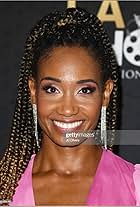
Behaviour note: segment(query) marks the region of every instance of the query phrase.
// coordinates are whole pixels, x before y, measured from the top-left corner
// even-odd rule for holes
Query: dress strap
[[[136,205],[139,206],[140,206],[140,164],[136,164],[135,166],[135,170],[133,176],[135,187],[135,191],[136,201]]]

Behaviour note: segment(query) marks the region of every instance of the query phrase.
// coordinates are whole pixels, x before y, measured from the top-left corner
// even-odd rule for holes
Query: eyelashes
[[[55,87],[51,85],[45,85],[47,86],[43,86],[42,88],[46,93],[51,94],[59,93],[59,90]]]
[[[79,92],[79,94],[83,93],[84,94],[90,94],[96,91],[96,87],[83,87]]]
[[[61,90],[60,90],[56,87],[52,85],[46,85],[42,87],[42,91],[43,90],[48,94],[57,94],[61,93]],[[94,86],[88,87],[90,86],[86,86],[82,87],[80,90],[79,89],[77,93],[80,94],[85,94],[83,95],[90,94],[91,94],[95,92],[96,91],[96,87],[95,86],[93,87]]]

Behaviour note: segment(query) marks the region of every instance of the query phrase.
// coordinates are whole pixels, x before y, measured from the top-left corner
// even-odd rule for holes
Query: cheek
[[[50,99],[46,98],[46,96],[40,92],[37,94],[37,98],[38,112],[38,117],[40,118],[45,117],[52,113],[54,109],[55,105],[55,102],[52,102]]]
[[[89,117],[94,118],[95,117],[99,117],[101,108],[101,102],[98,104],[88,105],[88,110],[87,108],[89,116]]]
[[[88,102],[88,100],[86,101],[82,108],[83,108],[82,110],[86,112],[84,113],[86,113],[88,117],[89,125],[96,127],[97,124],[99,119],[102,105],[102,101],[101,96],[100,98],[91,100]]]

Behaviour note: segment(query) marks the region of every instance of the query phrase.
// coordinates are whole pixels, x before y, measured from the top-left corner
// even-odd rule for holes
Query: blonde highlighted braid
[[[70,8],[63,12],[54,12],[49,14],[41,19],[32,30],[25,44],[25,52],[21,64],[20,73],[18,83],[18,91],[16,105],[11,130],[9,144],[3,157],[0,163],[0,200],[3,199],[11,200],[14,194],[18,182],[26,168],[33,153],[37,153],[38,149],[36,143],[34,132],[34,125],[32,109],[28,84],[29,77],[35,76],[37,73],[37,63],[40,58],[48,55],[52,49],[58,46],[79,46],[88,48],[91,55],[98,57],[103,71],[103,83],[110,77],[114,82],[114,87],[110,103],[107,112],[107,129],[114,131],[117,125],[118,103],[119,89],[118,91],[119,75],[118,68],[109,38],[98,18],[83,9],[77,8]],[[112,146],[114,137],[108,139],[108,143]],[[100,119],[97,128],[100,129]],[[41,144],[41,137],[39,141]]]

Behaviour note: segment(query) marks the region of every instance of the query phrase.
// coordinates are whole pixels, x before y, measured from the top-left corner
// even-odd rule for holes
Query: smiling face
[[[57,145],[63,146],[67,146],[66,139],[64,139],[64,134],[67,132],[85,132],[93,130],[96,126],[99,118],[102,105],[108,105],[109,101],[110,94],[113,88],[113,84],[111,80],[108,80],[105,85],[103,91],[103,87],[101,83],[101,69],[97,61],[96,61],[91,57],[86,49],[78,47],[58,47],[53,50],[48,58],[44,58],[39,61],[38,65],[38,69],[37,80],[29,79],[29,87],[31,92],[31,96],[32,102],[37,104],[38,112],[38,120],[43,132],[43,138],[47,138]],[[82,141],[78,143],[79,145]]]

